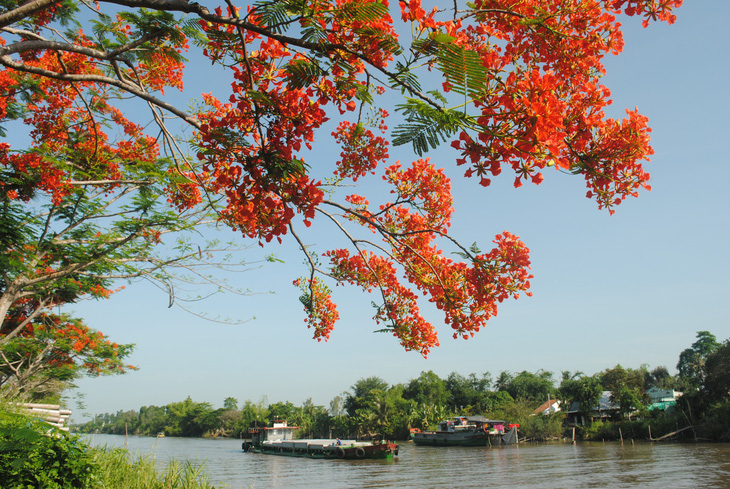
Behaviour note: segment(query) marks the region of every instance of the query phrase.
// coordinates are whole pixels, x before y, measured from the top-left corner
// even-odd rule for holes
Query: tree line
[[[712,333],[699,331],[695,342],[678,356],[677,375],[671,375],[666,367],[623,368],[620,364],[589,376],[581,372],[562,371],[559,379],[550,371],[512,373],[504,370],[494,377],[488,372],[463,375],[454,371],[444,378],[429,370],[404,383],[390,384],[377,376],[361,378],[346,391],[331,400],[328,407],[316,405],[309,399],[299,407],[287,401],[271,403],[265,398],[256,403],[249,400],[242,403],[232,397],[226,398],[222,408],[214,408],[209,402],[196,402],[189,398],[163,406],[144,406],[139,410],[97,415],[93,420],[77,427],[80,432],[95,433],[182,436],[214,436],[245,437],[250,428],[268,426],[276,419],[284,419],[300,428],[299,433],[302,438],[341,437],[407,439],[411,428],[429,429],[442,419],[452,415],[482,415],[520,424],[521,437],[539,440],[560,438],[572,430],[567,413],[582,415],[588,423],[577,427],[578,436],[587,439],[610,439],[618,436],[619,427],[638,438],[657,437],[688,425],[695,426],[694,435],[716,440],[730,440],[730,341],[718,342]],[[683,392],[675,406],[667,410],[651,409],[647,391],[653,387]],[[594,411],[604,390],[609,391],[612,409],[599,420]],[[561,411],[548,415],[534,415],[535,410],[549,399],[560,401]]]

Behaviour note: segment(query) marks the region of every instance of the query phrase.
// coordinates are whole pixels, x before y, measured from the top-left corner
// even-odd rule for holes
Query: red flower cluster
[[[426,11],[419,0],[399,1],[401,20],[410,24],[413,40],[406,46],[395,31],[387,0],[309,0],[281,5],[267,2],[245,8],[207,9],[192,2],[178,8],[196,16],[206,37],[203,56],[230,69],[233,79],[229,96],[203,95],[204,108],[184,120],[193,126],[197,161],[190,162],[177,150],[164,148],[177,162],[166,186],[169,201],[180,209],[195,207],[205,192],[226,197],[221,220],[259,242],[280,241],[296,224],[296,216],[308,227],[319,210],[335,221],[331,208],[380,238],[376,243],[345,234],[351,246],[328,251],[329,268],[322,268],[301,242],[311,266],[309,279],[300,281],[309,324],[318,340],[328,338],[339,316],[323,276],[379,294],[375,319],[398,338],[404,348],[426,354],[438,343],[436,328],[419,313],[418,294],[424,294],[443,314],[455,337],[470,337],[497,313],[497,304],[530,288],[529,250],[518,238],[505,231],[494,239],[495,248],[485,253],[460,246],[448,235],[453,209],[449,178],[427,159],[383,167],[381,176],[394,198],[376,207],[366,196],[351,194],[342,205],[326,199],[322,174],[308,165],[318,132],[334,114],[338,128],[330,133],[342,150],[329,182],[350,184],[376,172],[389,158],[384,109],[373,122],[364,118],[367,107],[390,86],[402,90],[413,107],[427,107],[407,127],[424,130],[431,145],[455,111],[444,106],[455,97],[462,122],[451,143],[467,177],[476,177],[484,187],[507,167],[515,173],[514,185],[543,182],[548,168],[584,175],[589,197],[611,212],[623,199],[651,186],[642,164],[652,154],[647,119],[633,110],[621,122],[605,116],[611,91],[600,84],[604,55],[619,53],[624,45],[616,15],[622,13],[672,23],[681,0],[474,0],[467,11]],[[165,87],[183,88],[181,53],[188,49],[187,30],[143,37],[119,17],[109,28],[128,49],[159,47],[132,63],[109,62],[110,53],[79,31],[71,42],[74,49],[22,50],[24,39],[13,44],[18,62],[0,71],[0,120],[17,101],[28,76],[36,83],[25,106],[33,142],[30,151],[15,152],[6,144],[0,146],[0,165],[37,180],[36,187],[59,198],[67,193],[74,177],[119,179],[126,164],[155,165],[160,155],[157,139],[144,134],[142,127],[127,120],[111,101],[120,89],[154,104],[149,93],[164,94]],[[439,74],[443,94],[423,88],[415,73],[419,66]],[[468,55],[471,69],[449,71],[450,52]],[[462,260],[446,258],[442,244],[455,247]],[[39,30],[53,16],[53,10],[34,19]],[[112,64],[116,83],[104,82]],[[24,198],[14,189],[4,192],[11,199]],[[83,75],[71,83],[64,76]]]

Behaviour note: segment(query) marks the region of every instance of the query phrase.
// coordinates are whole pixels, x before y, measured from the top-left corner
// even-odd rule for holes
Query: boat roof
[[[458,420],[465,419],[470,422],[489,423],[506,423],[502,420],[495,420],[486,418],[483,416],[454,416],[449,420]]]

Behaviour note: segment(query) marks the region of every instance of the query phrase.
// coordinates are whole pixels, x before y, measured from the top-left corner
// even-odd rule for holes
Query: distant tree
[[[167,416],[167,424],[165,428],[166,433],[173,436],[192,437],[199,437],[216,428],[218,424],[217,416],[211,404],[206,402],[201,403],[192,401],[189,396],[185,401],[171,403],[166,406]]]
[[[646,369],[639,369],[623,368],[620,364],[613,368],[605,370],[598,375],[600,379],[604,389],[611,392],[610,399],[619,409],[621,415],[630,417],[633,412],[644,407],[647,401],[646,392],[646,374],[648,373]]]
[[[418,378],[412,380],[408,383],[403,391],[403,397],[414,401],[418,404],[428,404],[436,406],[446,406],[449,398],[449,394],[445,382],[436,374],[432,371],[427,371],[420,374]]]
[[[696,335],[697,339],[691,346],[680,353],[679,360],[677,366],[679,374],[679,378],[685,388],[689,390],[694,390],[699,389],[703,386],[705,378],[705,363],[709,355],[716,351],[720,345],[717,341],[715,336],[707,331],[700,331]]]
[[[223,409],[228,410],[238,410],[238,401],[236,398],[230,397],[226,397],[223,403]]]
[[[143,406],[139,412],[139,430],[140,434],[150,435],[154,435],[165,431],[166,419],[166,407],[148,406]]]
[[[268,403],[267,398],[263,397],[260,402],[256,404],[248,400],[242,405],[241,414],[242,426],[246,429],[256,427],[263,427],[267,426],[269,419],[269,410],[267,405]]]
[[[350,419],[346,411],[345,405],[346,401],[345,401],[347,394],[335,396],[330,402],[329,413],[331,417],[331,435],[340,437],[341,438],[350,432]]]
[[[668,371],[667,367],[663,366],[659,366],[650,371],[650,377],[647,383],[647,389],[652,387],[656,387],[662,389],[669,389],[675,387],[675,380],[673,376]]]
[[[139,413],[135,411],[129,410],[127,411],[119,411],[111,417],[108,432],[112,434],[135,434],[139,433]]]
[[[418,404],[414,402],[411,405],[410,422],[412,426],[421,429],[433,429],[437,423],[446,418],[449,414],[444,405]]]
[[[324,406],[316,405],[313,403],[311,398],[308,398],[297,411],[294,419],[300,427],[307,427],[306,431],[301,432],[303,437],[307,434],[315,438],[325,438],[329,437],[332,426],[332,417]],[[306,419],[306,425],[297,421],[297,415],[301,416],[303,420]]]
[[[445,381],[445,386],[449,394],[448,407],[456,412],[464,412],[466,415],[465,409],[475,413],[482,410],[483,406],[482,400],[489,391],[492,382],[491,375],[487,372],[478,377],[474,372],[465,377],[456,372],[452,372]]]
[[[413,400],[403,398],[404,385],[400,384],[396,384],[389,389],[386,396],[386,401],[389,411],[389,415],[388,420],[384,428],[384,438],[401,440],[408,439],[410,435],[409,429],[413,427],[412,422],[411,413],[415,404]]]
[[[243,426],[241,412],[238,408],[238,400],[232,397],[227,397],[224,400],[222,409],[217,410],[219,423],[218,428],[219,434],[225,436],[237,436],[248,429],[248,426]]]
[[[547,401],[549,396],[555,397],[554,395],[556,390],[552,372],[541,370],[533,374],[524,370],[511,378],[505,385],[504,390],[510,394],[516,400],[525,400],[539,402]]]
[[[497,378],[494,382],[494,386],[495,390],[500,391],[504,391],[512,380],[514,376],[510,372],[506,371],[501,371]]]
[[[730,403],[730,340],[726,340],[718,347],[713,352],[708,355],[705,364],[705,370],[704,389],[709,399],[713,402],[719,402]]]
[[[340,416],[345,414],[345,406],[344,408],[345,401],[343,396],[339,395],[333,398],[330,402],[330,407],[329,411],[332,416]]]
[[[625,368],[620,365],[616,365],[615,367],[605,370],[598,375],[605,390],[614,391],[623,385],[636,390],[641,393],[646,392],[646,380],[645,371],[641,369],[637,369]]]
[[[244,427],[241,418],[241,411],[237,410],[227,410],[223,409],[218,411],[218,430],[220,435],[225,436],[240,437],[241,434],[247,431],[248,427]]]
[[[574,380],[584,376],[586,375],[581,371],[576,371],[572,372],[568,370],[561,372],[561,381],[563,382],[571,380]]]
[[[363,436],[371,438],[382,438],[389,424],[392,410],[392,405],[389,401],[388,396],[388,392],[380,389],[373,389],[365,396],[363,404],[355,413],[355,423],[358,429],[359,436]]]
[[[488,392],[484,394],[480,400],[478,413],[487,415],[489,417],[506,418],[505,413],[509,412],[509,406],[515,404],[515,401],[509,393],[505,391],[497,391],[495,392]]]
[[[603,388],[599,379],[597,376],[586,376],[581,374],[577,375],[563,376],[563,380],[560,385],[558,392],[565,411],[570,410],[575,402],[579,412],[588,417],[594,409],[598,407]]]
[[[283,402],[278,402],[268,405],[269,415],[269,422],[272,422],[277,419],[284,420],[290,420],[296,412],[296,406],[288,400]]]
[[[376,391],[386,392],[389,388],[389,384],[379,377],[374,376],[360,379],[351,387],[351,392],[346,394],[344,405],[345,409],[349,416],[354,417],[357,411],[367,405],[367,399],[371,392]]]

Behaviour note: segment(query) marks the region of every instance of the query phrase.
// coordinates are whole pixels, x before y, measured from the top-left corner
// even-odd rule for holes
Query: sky
[[[292,280],[307,273],[293,243],[252,250],[243,255],[251,263],[272,252],[284,261],[232,276],[233,285],[262,293],[244,297],[228,294],[197,305],[203,312],[245,320],[244,324],[217,324],[171,307],[167,296],[147,283],[134,283],[107,301],[77,303],[62,312],[75,313],[116,342],[137,344],[128,361],[140,369],[121,376],[81,379],[67,400],[77,422],[91,415],[191,399],[221,407],[225,398],[256,402],[313,402],[324,407],[362,378],[378,376],[390,384],[405,383],[430,370],[444,378],[450,374],[491,373],[548,370],[559,380],[561,371],[580,371],[590,375],[618,365],[632,368],[665,366],[674,374],[680,352],[694,343],[697,331],[711,331],[720,341],[730,338],[730,263],[727,252],[730,235],[730,158],[727,147],[730,136],[730,43],[727,27],[730,23],[730,1],[688,2],[678,10],[675,25],[653,24],[643,30],[638,19],[624,18],[625,51],[607,59],[604,83],[612,92],[611,117],[623,117],[625,108],[636,108],[649,118],[655,154],[647,165],[653,190],[621,204],[614,215],[598,210],[595,202],[586,198],[583,178],[546,171],[544,184],[515,189],[507,171],[485,189],[454,171],[454,153],[446,146],[428,155],[451,173],[456,209],[451,234],[464,243],[478,242],[485,250],[495,235],[506,230],[518,235],[531,250],[533,296],[501,303],[498,316],[473,338],[454,340],[440,317],[426,307],[421,311],[439,327],[441,344],[425,359],[417,352],[406,352],[391,335],[374,333],[372,297],[353,289],[335,288],[341,318],[328,343],[313,340]],[[210,91],[215,82],[203,70],[185,78],[189,91]],[[317,145],[317,157],[331,160],[336,155],[326,135]],[[391,150],[392,159],[413,160],[408,147]],[[328,247],[328,234],[324,231],[309,238],[313,244]]]

